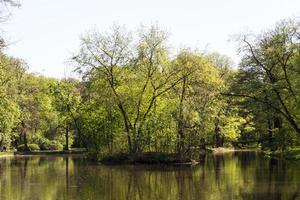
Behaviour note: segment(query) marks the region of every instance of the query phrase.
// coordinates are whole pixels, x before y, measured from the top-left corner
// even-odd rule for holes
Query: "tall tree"
[[[92,80],[96,77],[102,77],[108,86],[111,93],[123,119],[125,133],[127,137],[128,149],[131,152],[141,151],[143,144],[143,128],[147,119],[152,111],[157,100],[164,94],[176,85],[182,81],[184,77],[180,75],[180,70],[170,67],[168,60],[168,54],[166,46],[166,34],[155,27],[152,27],[148,30],[140,32],[138,42],[134,44],[132,38],[129,37],[130,33],[122,32],[120,27],[114,27],[111,34],[105,35],[97,33],[90,34],[82,39],[82,46],[80,52],[74,59],[80,66],[79,69],[83,71],[85,67],[86,71],[85,76]],[[193,71],[185,75],[186,77]]]
[[[243,52],[243,58],[240,66],[240,70],[236,80],[240,86],[232,93],[229,95],[245,98],[263,106],[263,110],[267,115],[267,121],[269,133],[269,141],[271,142],[273,136],[272,131],[277,130],[283,134],[283,123],[294,129],[296,133],[300,134],[300,124],[298,112],[299,112],[299,91],[298,83],[299,75],[298,71],[299,66],[296,61],[299,57],[300,50],[299,41],[299,25],[293,21],[287,20],[278,23],[274,29],[257,36],[252,41],[249,37],[243,36],[241,39],[241,52]]]

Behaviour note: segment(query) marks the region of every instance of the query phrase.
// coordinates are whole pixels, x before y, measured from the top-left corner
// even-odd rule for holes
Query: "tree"
[[[284,134],[283,124],[288,124],[298,135],[300,134],[299,123],[299,117],[298,113],[299,109],[299,100],[298,80],[298,66],[295,61],[299,56],[299,25],[292,21],[282,21],[277,24],[275,28],[259,36],[256,36],[254,41],[250,41],[249,37],[243,36],[241,40],[242,45],[241,50],[244,54],[240,67],[239,73],[236,79],[237,83],[241,85],[241,87],[236,89],[230,96],[235,96],[245,98],[263,106],[264,111],[267,115],[267,120],[269,135],[269,141],[272,141],[274,131],[280,134]]]
[[[0,0],[0,22],[2,22],[8,20],[8,18],[9,18],[11,14],[10,9],[12,7],[19,7],[20,5],[21,4],[17,1],[13,0]]]
[[[54,105],[59,113],[60,122],[63,126],[65,129],[65,150],[68,151],[69,149],[69,136],[72,126],[73,124],[73,126],[77,132],[77,135],[81,135],[80,134],[79,116],[78,111],[81,99],[80,94],[80,92],[76,86],[79,83],[75,80],[70,79],[68,80],[61,80],[51,87],[51,93],[54,97]]]
[[[145,123],[153,110],[155,104],[159,98],[176,85],[181,82],[184,77],[180,75],[180,70],[171,67],[168,62],[168,52],[165,44],[166,40],[166,34],[155,27],[149,29],[140,33],[138,43],[134,45],[129,33],[122,32],[120,27],[114,27],[112,33],[107,35],[103,35],[98,33],[93,33],[88,35],[82,39],[82,46],[79,54],[73,58],[79,65],[79,70],[83,72],[85,68],[85,77],[92,81],[96,79],[103,78],[111,93],[123,119],[125,132],[127,139],[129,152],[133,153],[138,151],[142,151],[143,141],[143,130]],[[186,76],[190,75],[192,71]]]
[[[205,133],[202,132],[208,129],[208,124],[203,121],[213,112],[205,113],[209,108],[209,104],[213,103],[214,99],[218,93],[218,89],[222,83],[217,69],[212,65],[210,61],[206,56],[195,53],[188,50],[183,50],[177,57],[174,62],[174,66],[180,69],[182,80],[179,84],[175,86],[173,95],[177,100],[175,119],[177,122],[177,128],[178,140],[177,149],[180,159],[184,159],[187,152],[190,152],[191,147],[198,146],[201,138],[204,138]]]
[[[19,123],[20,117],[21,111],[20,113],[20,108],[16,99],[18,95],[19,91],[18,84],[22,78],[25,70],[23,63],[19,60],[9,57],[0,52],[0,97],[1,101],[0,106],[0,149],[3,150],[8,150],[11,146],[11,141],[15,138],[16,134],[15,126]]]

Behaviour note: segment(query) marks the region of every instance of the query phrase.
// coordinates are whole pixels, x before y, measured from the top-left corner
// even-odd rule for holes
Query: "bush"
[[[40,150],[39,146],[36,144],[28,144],[29,151]],[[26,151],[25,146],[26,145],[22,144],[18,146],[17,149],[19,151]]]
[[[63,149],[63,145],[57,141],[49,140],[44,140],[42,144],[40,144],[40,148],[43,150],[61,150]]]
[[[190,160],[188,159],[181,161],[178,159],[176,154],[168,153],[150,152],[146,152],[148,153],[138,153],[134,154],[120,153],[104,157],[100,160],[102,163],[111,164],[168,164],[184,162],[190,162]]]

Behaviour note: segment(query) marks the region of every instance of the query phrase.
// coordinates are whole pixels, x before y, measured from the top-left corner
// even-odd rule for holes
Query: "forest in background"
[[[176,54],[172,53],[168,39],[168,34],[156,26],[142,27],[136,31],[129,31],[123,26],[114,25],[109,32],[101,33],[96,31],[90,32],[81,38],[81,44],[76,54],[72,55],[71,64],[82,79],[66,78],[61,80],[27,72],[28,66],[23,60],[9,56],[4,51],[7,47],[4,40],[0,39],[0,151],[17,150],[21,151],[42,150],[67,150],[71,147],[86,148],[95,159],[118,153],[129,153],[152,152],[175,153],[180,159],[189,158],[195,149],[204,149],[208,146],[241,148],[248,145],[253,145],[265,150],[282,151],[300,145],[300,103],[300,35],[299,22],[293,19],[279,21],[273,29],[254,35],[241,35],[237,38],[238,50],[242,58],[237,68],[233,68],[231,58],[218,53],[204,53],[189,49],[182,49]],[[5,1],[7,5],[11,1]]]

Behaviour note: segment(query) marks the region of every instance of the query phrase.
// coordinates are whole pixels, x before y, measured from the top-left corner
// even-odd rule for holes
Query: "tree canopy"
[[[52,149],[63,149],[67,150],[71,147],[79,147],[86,148],[96,158],[106,155],[123,152],[133,153],[146,152],[155,152],[176,153],[181,160],[191,156],[196,149],[203,149],[207,146],[223,147],[228,146],[238,147],[253,144],[273,150],[282,150],[299,145],[300,127],[299,111],[300,39],[299,24],[292,20],[283,20],[270,30],[258,35],[242,35],[239,39],[239,48],[242,58],[238,68],[234,68],[231,59],[219,53],[201,53],[188,49],[182,49],[177,55],[170,51],[167,34],[156,26],[144,27],[136,32],[130,32],[124,27],[115,25],[109,32],[101,33],[96,31],[90,32],[82,37],[79,50],[72,58],[72,63],[82,78],[81,80],[48,78],[29,73],[25,62],[7,55],[0,49],[0,150],[16,149],[21,150]],[[12,1],[4,1],[13,5]]]

